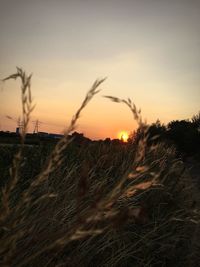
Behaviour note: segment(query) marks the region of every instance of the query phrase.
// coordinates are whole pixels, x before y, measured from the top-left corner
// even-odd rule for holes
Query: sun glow
[[[119,139],[124,142],[127,142],[129,137],[129,136],[128,132],[124,131],[122,131],[118,133],[118,139]]]

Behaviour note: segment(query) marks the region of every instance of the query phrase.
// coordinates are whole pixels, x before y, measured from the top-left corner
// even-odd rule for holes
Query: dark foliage
[[[198,114],[193,116],[191,120],[179,120],[171,121],[166,127],[163,123],[162,125],[159,120],[157,122],[150,125],[145,133],[140,129],[133,133],[129,141],[135,140],[134,142],[138,143],[140,139],[144,137],[144,133],[146,136],[148,141],[147,142],[149,145],[156,144],[163,141],[166,143],[175,145],[177,149],[179,155],[186,156],[200,155],[200,111]]]

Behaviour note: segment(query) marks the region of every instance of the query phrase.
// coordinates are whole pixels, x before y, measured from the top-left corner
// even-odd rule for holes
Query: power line
[[[13,121],[17,123],[16,131],[17,133],[21,133],[23,131],[24,125],[23,121],[19,118],[17,119],[18,118],[14,118],[8,115],[4,116],[8,119]]]
[[[37,133],[38,135],[39,130],[39,126],[44,122],[42,122],[37,119],[37,120],[31,122],[34,124],[34,128],[33,133]]]

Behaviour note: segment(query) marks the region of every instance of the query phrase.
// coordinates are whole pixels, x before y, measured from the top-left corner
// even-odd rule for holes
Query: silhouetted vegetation
[[[179,156],[185,157],[189,156],[200,155],[200,113],[193,116],[191,120],[177,120],[169,122],[167,125],[162,124],[158,121],[148,126],[148,130],[146,134],[148,137],[148,144],[155,144],[160,142],[164,142],[170,145],[174,144],[177,149]],[[140,138],[143,138],[143,133],[140,128],[134,133],[133,133],[132,137],[135,142],[138,142]]]
[[[180,153],[198,153],[199,127],[199,115],[193,117],[191,121],[175,121],[166,126],[162,125],[159,121],[149,126],[143,122],[141,113],[130,99],[126,100],[108,96],[109,100],[127,105],[138,124],[138,129],[126,144],[118,140],[105,139],[104,141],[93,142],[82,135],[74,132],[77,120],[83,110],[98,91],[99,87],[104,80],[97,80],[87,94],[71,121],[62,138],[53,143],[40,141],[36,144],[30,145],[25,144],[26,129],[22,129],[20,137],[21,144],[0,146],[1,191],[0,198],[0,266],[74,266],[136,266],[140,267],[149,266],[196,267],[199,263],[200,211],[199,191],[192,179],[190,171],[177,153],[174,143]],[[30,78],[22,69],[17,69],[17,73],[5,79],[20,78],[22,83],[22,95],[23,119],[27,126],[30,119],[30,112],[32,105],[31,98],[27,104],[27,98],[30,94]]]

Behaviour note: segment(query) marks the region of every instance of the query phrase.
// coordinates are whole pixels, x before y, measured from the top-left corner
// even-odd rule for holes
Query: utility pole
[[[38,120],[32,121],[34,125],[34,128],[33,133],[36,134],[34,133],[38,134],[39,130],[39,126],[40,126],[42,122],[37,119]]]
[[[17,123],[16,132],[17,134],[21,134],[23,130],[24,126],[23,121],[22,122],[20,118],[17,119],[12,117],[8,115],[6,115],[6,118],[13,121]]]

